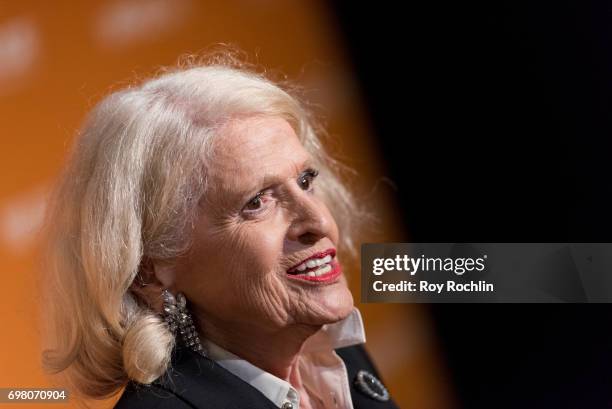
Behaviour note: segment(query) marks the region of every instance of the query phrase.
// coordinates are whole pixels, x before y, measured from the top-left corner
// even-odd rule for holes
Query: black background
[[[333,7],[372,118],[389,173],[397,185],[405,224],[411,242],[612,242],[612,142],[612,2],[541,2],[531,1],[435,2],[408,3],[336,2]],[[612,308],[606,304],[492,305],[431,305],[431,309],[461,408],[612,408]]]

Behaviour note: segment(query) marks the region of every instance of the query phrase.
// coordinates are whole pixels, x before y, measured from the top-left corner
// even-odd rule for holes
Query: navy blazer
[[[255,388],[208,358],[202,356],[184,347],[178,347],[173,353],[171,367],[166,374],[150,385],[145,385],[129,382],[114,409],[278,409],[276,405]],[[368,396],[355,387],[354,380],[359,370],[363,369],[380,378],[370,359],[362,345],[358,345],[335,350],[346,365],[351,387],[351,395],[354,409],[398,409],[392,400],[381,402]]]

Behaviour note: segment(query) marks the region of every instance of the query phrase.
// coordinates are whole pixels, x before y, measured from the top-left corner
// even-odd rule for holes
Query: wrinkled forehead
[[[277,117],[249,117],[251,118],[235,119],[230,121],[219,129],[212,145],[210,154],[206,160],[206,169],[208,186],[214,190],[221,190],[223,194],[241,194],[256,188],[267,180],[289,178],[301,172],[312,160],[311,156],[305,149],[291,126],[285,119]]]

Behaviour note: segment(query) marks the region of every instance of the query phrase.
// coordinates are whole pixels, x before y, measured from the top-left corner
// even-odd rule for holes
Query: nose
[[[291,223],[287,232],[287,239],[305,245],[310,245],[315,243],[321,239],[330,235],[333,222],[328,210],[321,200],[304,191],[300,191],[294,198],[292,206],[292,218]]]

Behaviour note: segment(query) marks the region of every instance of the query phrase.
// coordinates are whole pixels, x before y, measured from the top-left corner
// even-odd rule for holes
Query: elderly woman
[[[236,66],[216,63],[168,72],[141,85],[111,94],[94,109],[84,128],[52,202],[49,218],[49,317],[52,347],[44,353],[45,367],[65,375],[65,382],[82,396],[106,398],[126,387],[115,408],[395,408],[361,344],[365,341],[362,322],[346,284],[337,251],[353,249],[348,224],[357,208],[336,175],[334,162],[324,153],[309,115],[296,98],[261,76]],[[341,236],[335,217],[343,228]]]

